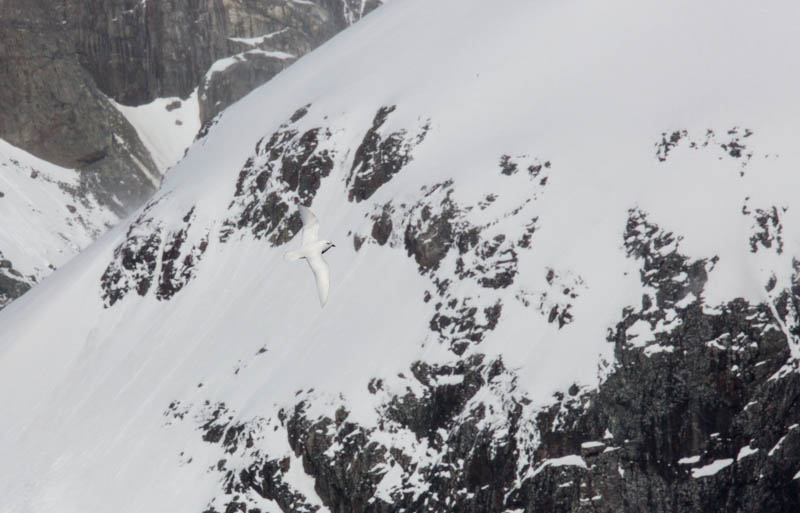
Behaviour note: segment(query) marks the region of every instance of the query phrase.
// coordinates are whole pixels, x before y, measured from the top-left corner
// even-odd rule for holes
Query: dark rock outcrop
[[[29,290],[31,286],[31,280],[27,279],[18,271],[13,268],[12,262],[4,258],[2,252],[0,252],[0,310],[9,303]]]
[[[134,290],[140,296],[145,296],[155,284],[155,297],[160,300],[169,300],[195,277],[196,266],[201,261],[208,246],[208,232],[192,230],[194,207],[185,215],[179,228],[174,230],[167,230],[149,214],[150,209],[158,203],[151,203],[130,227],[126,236],[126,240],[115,249],[114,258],[101,277],[101,285],[105,306],[110,307]],[[191,233],[196,241],[193,245],[187,244],[187,239]]]
[[[691,134],[686,130],[676,130],[669,133],[662,133],[661,141],[655,143],[657,160],[664,163],[670,156],[670,152],[682,145],[686,145],[689,149],[697,150],[710,148],[716,150],[720,155],[719,159],[724,156],[738,160],[740,164],[739,174],[743,176],[748,165],[754,155],[753,151],[749,150],[744,140],[753,135],[753,130],[734,127],[725,131],[724,135],[718,135],[713,129],[708,129],[703,136]]]
[[[780,325],[794,316],[800,285],[800,271],[774,306],[737,299],[721,305],[706,305],[702,292],[717,258],[693,260],[680,252],[680,236],[662,229],[640,210],[631,210],[624,234],[624,249],[640,266],[640,279],[648,292],[640,305],[623,308],[620,321],[609,331],[608,342],[614,345],[616,360],[596,390],[574,385],[554,396],[551,406],[533,408],[530,400],[516,387],[516,374],[500,360],[474,352],[460,356],[451,364],[414,363],[406,374],[370,380],[366,389],[381,400],[376,424],[367,427],[353,421],[344,405],[330,416],[307,413],[316,396],[300,390],[295,408],[281,410],[277,418],[233,422],[226,411],[215,415],[208,403],[199,417],[211,419],[199,426],[205,441],[218,445],[222,460],[211,470],[221,474],[223,486],[210,511],[256,511],[257,497],[272,499],[285,511],[317,511],[317,499],[333,512],[383,513],[405,511],[521,512],[716,511],[793,511],[800,508],[800,485],[797,478],[800,449],[800,378]],[[259,451],[258,439],[267,434],[286,438],[294,456],[277,459]],[[286,477],[293,464],[315,479],[314,501],[293,488]],[[175,402],[166,415],[185,415],[185,409]],[[558,283],[565,278],[550,269],[547,282]],[[461,311],[458,322],[470,317]]]
[[[322,180],[330,174],[337,152],[326,144],[332,135],[330,129],[319,127],[310,129],[302,133],[294,126],[307,112],[310,104],[295,112],[291,119],[268,138],[264,137],[257,143],[254,153],[247,161],[239,174],[234,197],[229,207],[232,214],[225,222],[220,238],[224,243],[236,230],[248,230],[257,238],[269,237],[270,242],[277,245],[287,242],[303,227],[299,214],[295,209],[295,205],[310,205],[320,186]],[[293,214],[287,216],[291,209]]]
[[[390,114],[395,110],[396,106],[384,106],[379,109],[356,152],[348,182],[350,189],[348,196],[350,201],[362,201],[368,199],[381,186],[390,181],[395,174],[412,160],[411,151],[424,140],[430,128],[430,122],[426,123],[413,135],[402,129],[386,134],[382,128]]]

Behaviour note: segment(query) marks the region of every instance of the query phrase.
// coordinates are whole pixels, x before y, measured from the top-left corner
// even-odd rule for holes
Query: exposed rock
[[[458,211],[458,207],[450,198],[450,190],[447,195],[439,204],[440,210],[434,213],[433,208],[434,202],[428,203],[423,202],[418,205],[414,216],[418,217],[417,222],[408,222],[405,227],[404,234],[404,245],[409,256],[413,256],[420,268],[425,270],[438,268],[440,262],[455,244],[458,231],[454,230],[454,225]],[[459,238],[462,248],[471,244],[474,239],[468,229],[463,231],[464,235]],[[453,184],[445,183],[434,187],[426,194],[426,198],[444,188],[448,188]]]
[[[387,243],[392,232],[393,226],[391,215],[391,204],[389,203],[384,206],[383,211],[375,221],[372,228],[371,235],[379,245],[383,245]]]
[[[29,290],[32,284],[32,280],[26,279],[23,275],[13,268],[12,262],[4,258],[2,252],[0,252],[0,310],[9,303]]]
[[[155,292],[156,298],[160,300],[169,300],[194,277],[197,265],[201,260],[208,246],[208,232],[192,231],[193,207],[184,217],[181,227],[173,231],[166,231],[162,224],[149,217],[148,211],[157,203],[151,203],[129,228],[125,242],[117,247],[114,252],[114,258],[101,277],[101,284],[105,306],[110,307],[134,290],[139,296],[145,296],[151,290],[153,283],[157,285]],[[190,248],[186,243],[189,236],[196,241]]]
[[[319,399],[309,393],[301,394],[293,409],[282,410],[277,418],[231,423],[232,413],[209,406],[200,427],[204,440],[217,445],[223,458],[212,470],[223,475],[223,488],[213,503],[227,511],[252,511],[255,495],[276,501],[284,511],[318,510],[312,499],[293,489],[285,477],[291,466],[302,462],[302,470],[314,478],[316,495],[331,512],[548,511],[715,511],[795,511],[800,505],[796,463],[800,444],[800,373],[780,373],[790,359],[785,335],[776,327],[774,313],[766,304],[750,304],[740,299],[716,306],[704,304],[703,287],[716,259],[692,260],[680,252],[680,237],[658,227],[643,211],[631,210],[623,239],[628,256],[641,264],[641,281],[652,297],[622,311],[621,320],[609,335],[617,360],[597,390],[573,386],[555,396],[552,405],[534,408],[516,386],[516,375],[501,362],[475,352],[458,357],[452,364],[413,363],[407,375],[373,379],[365,386],[382,401],[375,426],[367,427],[352,421],[345,406],[329,416],[308,416],[310,403]],[[291,457],[276,458],[258,451],[260,437],[282,436],[292,449]],[[186,414],[177,401],[165,412],[171,419]],[[546,281],[559,287],[559,274],[550,269]],[[774,310],[788,317],[787,303]],[[799,272],[792,285],[800,293]],[[470,317],[461,311],[456,323]],[[654,327],[649,333],[636,323]]]
[[[558,323],[559,329],[573,322],[572,308],[573,303],[586,288],[582,278],[569,271],[559,272],[551,268],[547,268],[545,276],[547,288],[538,292],[524,291],[517,294],[516,298],[527,307],[533,306],[545,317],[549,323]]]
[[[743,208],[743,215],[752,215],[754,222],[753,229],[753,233],[750,238],[750,247],[752,252],[755,253],[760,249],[774,249],[776,253],[781,254],[784,246],[783,235],[783,228],[780,218],[779,210],[775,205],[768,209],[756,209],[754,213],[749,211],[746,205]],[[781,210],[785,212],[787,208],[783,207]]]
[[[101,279],[104,300],[107,307],[113,306],[116,302],[124,298],[130,291],[134,290],[141,296],[147,294],[154,280],[162,241],[162,231],[158,224],[151,219],[144,217],[144,213],[130,228],[127,234],[125,243],[116,248],[114,255],[114,260],[106,269]]]
[[[200,107],[200,117],[202,122],[207,122],[234,102],[244,96],[256,87],[266,82],[295,60],[289,57],[276,57],[266,54],[251,52],[242,53],[236,62],[228,66],[222,71],[212,73],[202,81],[199,89]]]
[[[397,106],[384,106],[379,109],[373,120],[372,127],[368,130],[356,151],[348,181],[351,190],[348,195],[349,201],[362,201],[368,199],[382,185],[386,183],[412,159],[411,153],[414,148],[424,140],[430,128],[430,121],[424,124],[413,136],[403,129],[387,134],[381,129],[389,116]]]
[[[725,136],[718,136],[714,130],[708,129],[702,137],[691,134],[686,130],[677,130],[670,133],[664,132],[660,141],[656,143],[656,157],[660,162],[664,162],[669,158],[670,152],[680,145],[686,145],[689,149],[696,150],[707,148],[716,148],[720,153],[720,160],[723,156],[735,159],[740,161],[740,176],[744,175],[747,166],[754,155],[742,141],[754,134],[753,130],[734,127],[726,131]]]
[[[225,222],[220,238],[224,243],[235,231],[248,230],[257,238],[267,237],[275,245],[283,244],[292,238],[303,226],[298,212],[294,209],[295,205],[310,205],[324,177],[328,176],[333,167],[334,159],[337,153],[329,143],[332,133],[329,129],[320,127],[307,130],[301,134],[293,125],[303,117],[309,105],[295,112],[290,120],[268,138],[264,137],[257,144],[253,155],[248,159],[237,180],[235,196],[229,207],[231,215]],[[288,216],[290,209],[295,211]]]
[[[191,229],[194,211],[193,207],[186,215],[183,220],[185,224],[183,228],[172,234],[167,241],[161,255],[162,268],[160,273],[159,286],[155,296],[161,300],[169,299],[179,291],[194,277],[196,264],[200,261],[208,246],[208,239],[207,235],[188,251],[184,250],[183,246],[186,241],[188,231]]]
[[[502,173],[509,166],[528,168],[527,176],[521,174],[521,183],[530,189],[530,195],[509,211],[497,213],[498,218],[483,225],[475,225],[470,220],[470,213],[477,209],[486,210],[493,201],[486,204],[482,201],[475,205],[460,205],[453,198],[454,184],[453,180],[425,187],[420,192],[420,200],[412,205],[387,203],[377,209],[370,217],[373,221],[370,238],[358,238],[364,242],[373,241],[378,244],[404,248],[409,257],[413,257],[421,272],[430,277],[437,299],[434,305],[435,313],[428,323],[437,340],[458,355],[464,354],[470,346],[480,344],[486,333],[496,327],[502,312],[502,304],[499,294],[496,299],[454,296],[450,291],[453,280],[473,280],[483,289],[499,291],[512,285],[518,272],[518,254],[521,249],[530,249],[536,219],[519,229],[521,245],[502,233],[489,235],[493,227],[502,219],[515,216],[537,199],[547,182],[551,165],[525,155],[517,157],[503,157],[500,161],[501,173],[510,176],[516,173]],[[552,304],[557,310],[552,321],[558,320],[561,327],[572,320],[568,301]],[[440,265],[447,258],[454,258],[452,273],[440,270]],[[577,297],[577,292],[560,287],[571,300]],[[435,296],[428,290],[425,301],[429,301]],[[568,287],[579,286],[583,283],[579,279]]]

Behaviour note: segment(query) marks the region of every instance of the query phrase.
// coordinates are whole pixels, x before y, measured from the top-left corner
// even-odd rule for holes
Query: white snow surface
[[[749,456],[756,454],[760,450],[757,448],[753,448],[748,445],[742,447],[737,455],[736,460],[738,461]]]
[[[136,106],[126,106],[109,99],[114,106],[121,112],[136,130],[141,140],[150,153],[152,158],[162,175],[179,161],[193,141],[200,127],[199,105],[196,88],[186,100],[176,97],[158,98],[147,104]]]
[[[532,467],[528,472],[528,476],[525,478],[535,476],[550,466],[556,467],[567,466],[576,466],[584,469],[588,468],[584,459],[579,455],[568,455],[557,458],[546,459],[541,462],[534,468]]]
[[[31,281],[39,281],[91,243],[97,236],[119,220],[107,207],[101,206],[93,196],[77,196],[71,193],[79,188],[79,175],[77,171],[60,167],[40,159],[0,139],[0,221],[0,251],[5,259],[10,260],[14,268]]]
[[[584,460],[580,456],[576,455],[569,455],[564,457],[549,459],[545,461],[551,466],[578,466],[584,468],[588,468]]]
[[[502,357],[535,407],[551,403],[553,393],[576,383],[596,387],[600,361],[614,361],[606,335],[625,306],[641,304],[642,290],[636,261],[625,258],[622,237],[629,208],[640,207],[656,223],[683,236],[680,250],[695,258],[720,256],[705,293],[710,304],[738,297],[765,300],[764,284],[772,273],[784,284],[791,271],[791,257],[800,254],[800,208],[796,208],[800,147],[795,143],[800,77],[793,53],[800,42],[800,3],[711,0],[707,2],[589,1],[395,0],[336,37],[227,110],[210,132],[166,176],[150,213],[168,228],[180,226],[187,211],[195,206],[193,226],[212,234],[195,278],[169,302],[131,294],[111,308],[103,309],[99,280],[128,229],[124,222],[0,314],[0,512],[150,511],[203,512],[219,479],[206,471],[217,455],[189,419],[165,427],[164,409],[176,398],[187,404],[223,401],[242,419],[271,418],[302,389],[331,399],[313,404],[329,416],[344,401],[356,422],[375,423],[376,397],[366,392],[369,379],[406,373],[412,361],[447,362],[454,356],[431,338],[428,325],[434,307],[420,300],[430,283],[404,251],[368,244],[355,253],[348,232],[370,233],[369,212],[388,200],[416,202],[421,188],[453,178],[455,200],[469,204],[496,190],[502,204],[512,204],[531,192],[498,174],[499,156],[528,154],[554,163],[546,190],[527,208],[540,219],[531,250],[520,259],[519,275],[506,293],[500,325],[475,350]],[[327,255],[333,280],[327,306],[320,310],[306,269],[283,263],[284,249],[245,236],[220,244],[218,234],[234,192],[237,176],[257,143],[307,103],[312,103],[300,127],[330,126],[342,154],[311,205],[329,238],[340,244]],[[365,203],[348,203],[344,183],[356,149],[379,107],[397,104],[386,128],[413,128],[430,118],[432,131],[414,153],[414,160]],[[654,155],[662,133],[683,129],[700,137],[710,128],[721,134],[735,126],[754,130],[747,143],[755,152],[743,176],[740,161],[678,145],[663,164]],[[547,268],[579,275],[586,287],[573,305],[574,322],[561,329],[514,299],[515,294],[543,289]],[[784,205],[784,253],[749,252],[752,219],[741,214],[744,199],[757,206]],[[452,285],[455,292],[489,301],[471,281]],[[692,471],[697,478],[718,471],[733,460],[722,460]],[[537,464],[586,466],[579,455]],[[275,442],[271,455],[290,455],[288,445]],[[494,228],[513,229],[513,217]],[[182,450],[193,457],[192,463],[181,463]]]
[[[692,478],[700,478],[714,475],[723,469],[733,464],[734,460],[731,458],[727,458],[723,459],[717,459],[707,465],[692,470]]]
[[[232,41],[248,45],[249,46],[256,47],[275,36],[290,30],[291,28],[287,27],[280,30],[266,34],[261,36],[248,38],[234,37],[227,38]]]
[[[282,60],[293,59],[295,56],[286,52],[257,49],[252,49],[217,60],[211,66],[204,77],[207,82],[213,74],[224,71],[231,66],[239,62],[242,62],[250,56],[258,55]]]

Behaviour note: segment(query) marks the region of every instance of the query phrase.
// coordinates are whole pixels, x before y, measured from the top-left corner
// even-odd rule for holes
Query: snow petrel
[[[315,277],[320,302],[323,307],[327,300],[330,283],[330,274],[328,265],[323,258],[322,254],[335,246],[330,240],[318,240],[319,225],[317,217],[306,206],[299,206],[299,210],[303,224],[301,246],[299,250],[287,252],[283,258],[288,262],[300,259],[306,259]]]

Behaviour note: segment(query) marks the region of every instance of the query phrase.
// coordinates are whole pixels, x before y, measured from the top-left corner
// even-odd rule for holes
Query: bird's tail
[[[302,257],[301,253],[298,251],[290,251],[284,254],[284,260],[287,262],[292,262],[301,259]]]

